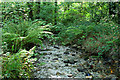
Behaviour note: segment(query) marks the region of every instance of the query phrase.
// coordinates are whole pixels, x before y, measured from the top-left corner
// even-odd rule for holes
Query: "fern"
[[[33,23],[29,21],[24,21],[18,24],[12,23],[6,23],[3,28],[3,42],[7,42],[8,46],[7,46],[9,50],[13,52],[17,52],[20,48],[23,49],[29,49],[35,45],[38,44],[42,44],[42,41],[38,38],[42,38],[43,34],[43,32],[44,34],[46,30],[49,30],[49,28],[47,28],[44,26],[38,26],[39,22],[37,25],[37,23]],[[47,34],[49,34],[48,32]]]

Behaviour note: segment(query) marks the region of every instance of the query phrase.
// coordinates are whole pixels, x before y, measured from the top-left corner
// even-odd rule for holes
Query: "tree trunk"
[[[54,16],[55,14],[54,20],[54,24],[57,25],[57,0],[55,0],[55,12]]]
[[[33,7],[32,2],[27,2],[27,4],[29,8],[29,10],[30,10],[28,15],[31,20],[33,20],[33,14],[32,5]]]
[[[39,17],[40,11],[40,6],[41,2],[39,2],[41,1],[37,2],[37,6],[38,8],[37,12],[38,16],[37,15],[36,19],[40,19],[40,15]]]
[[[69,3],[68,1],[67,10],[69,10],[70,5],[70,1]]]
[[[120,26],[120,2],[117,2],[117,10],[118,14],[117,12],[118,19],[118,23]]]
[[[109,17],[111,18],[112,17],[113,19],[114,16],[113,17],[111,16],[116,14],[114,11],[116,9],[115,2],[109,2]]]
[[[119,13],[120,9],[119,6],[120,8],[119,4],[120,2],[109,2],[109,15],[110,19],[116,21],[114,22],[120,24],[120,11]]]
[[[6,14],[3,13],[3,11],[5,8],[5,2],[0,3],[2,4],[1,7],[1,12],[0,14],[1,16]],[[2,23],[5,18],[5,16],[1,18]]]

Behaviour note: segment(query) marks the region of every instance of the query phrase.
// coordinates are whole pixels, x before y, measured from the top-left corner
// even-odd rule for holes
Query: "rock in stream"
[[[86,78],[86,76],[91,76],[96,78],[98,78],[96,77],[101,78],[101,75],[103,75],[103,73],[98,73],[98,72],[93,70],[92,72],[92,70],[94,65],[89,67],[88,69],[87,64],[87,60],[83,60],[85,59],[80,57],[81,56],[81,52],[78,52],[72,51],[72,49],[68,47],[64,46],[62,46],[54,45],[56,46],[48,45],[47,44],[45,49],[42,49],[38,48],[38,53],[43,55],[38,59],[38,63],[42,63],[42,62],[46,64],[40,65],[35,64],[38,70],[35,70],[34,73],[34,77],[37,78]],[[104,74],[104,78],[106,75],[107,74]],[[102,77],[103,79],[103,76]]]

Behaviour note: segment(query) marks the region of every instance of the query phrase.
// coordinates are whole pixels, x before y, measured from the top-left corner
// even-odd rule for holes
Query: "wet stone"
[[[91,71],[96,72],[98,71],[98,69],[94,69]]]
[[[75,54],[70,54],[73,56],[75,56]]]
[[[69,60],[64,60],[64,63],[69,63]]]
[[[48,53],[51,55],[53,53]]]
[[[67,51],[65,52],[63,53],[65,54],[69,54],[69,52]]]
[[[74,60],[75,63],[79,61],[78,60]]]
[[[93,69],[94,66],[92,65],[91,64],[89,69]]]
[[[83,59],[80,60],[81,64],[85,64],[87,62]]]
[[[85,73],[83,72],[81,73],[85,75]]]
[[[45,58],[45,56],[42,57]]]
[[[42,53],[40,54],[46,55],[49,53]]]
[[[58,60],[58,58],[54,58],[53,60]]]
[[[80,67],[76,69],[80,72],[84,72],[84,69]]]
[[[68,66],[67,62],[65,65],[66,66]]]
[[[86,73],[85,76],[91,76],[91,74],[90,73]]]
[[[57,56],[60,58],[62,58],[62,56]]]
[[[70,64],[74,64],[78,61],[73,59],[72,59],[70,60],[69,61]]]
[[[92,76],[86,76],[86,78],[92,78]]]
[[[85,57],[84,60],[88,60],[89,57]]]
[[[71,64],[74,64],[75,63],[74,60],[69,60],[70,65]]]
[[[50,57],[47,58],[50,59]]]
[[[80,47],[82,46],[77,46],[78,49],[82,48]]]
[[[74,64],[73,67],[78,67],[78,65]]]
[[[54,46],[54,48],[61,49],[57,46]]]
[[[98,78],[100,78],[99,75],[102,75],[102,73],[98,73],[97,71],[100,71],[95,69],[98,68],[94,66],[101,67],[100,66],[102,64],[99,64],[99,66],[98,66],[98,63],[98,62],[95,63],[96,60],[92,60],[90,62],[89,57],[85,57],[87,58],[85,60],[84,57],[80,51],[79,50],[77,54],[76,55],[76,50],[74,51],[73,47],[72,49],[65,46],[60,46],[56,45],[54,46],[46,46],[47,48],[46,50],[40,51],[41,50],[37,51],[41,54],[44,53],[46,53],[46,55],[42,55],[38,60],[38,62],[42,62],[46,63],[46,64],[39,66],[37,64],[36,69],[37,67],[38,71],[34,71],[35,73],[34,77],[35,75],[38,78],[86,78],[86,76],[88,77],[92,76],[96,78],[98,75]],[[94,61],[94,63],[92,62]],[[88,66],[87,64],[88,62]],[[93,66],[91,66],[92,64]],[[108,77],[110,77],[109,75]],[[97,73],[99,74],[96,74]]]
[[[68,74],[68,77],[72,77],[73,75],[72,74]]]
[[[62,67],[60,66],[64,67],[65,65],[66,64],[62,64],[58,67]]]
[[[71,47],[73,48],[77,48],[77,44],[75,44]]]
[[[54,55],[59,57],[60,55],[61,54],[56,54]]]

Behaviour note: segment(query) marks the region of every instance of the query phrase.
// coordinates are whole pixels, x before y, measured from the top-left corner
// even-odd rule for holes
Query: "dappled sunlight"
[[[39,2],[0,2],[0,5],[2,5],[2,28],[0,28],[0,62],[1,64],[1,57],[3,61],[2,69],[0,64],[0,71],[2,70],[2,73],[0,72],[0,77],[5,78],[76,78],[74,79],[80,78],[84,79],[85,78],[106,78],[115,79],[119,78],[120,73],[118,72],[120,67],[118,65],[120,56],[119,55],[120,47],[119,49],[120,41],[120,36],[119,27],[120,23],[119,18],[119,10],[120,4],[117,2],[78,2],[45,2],[41,1]]]

